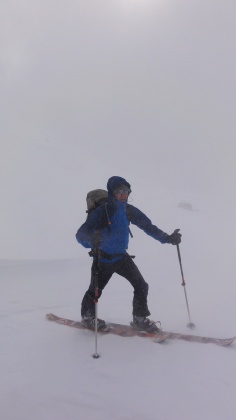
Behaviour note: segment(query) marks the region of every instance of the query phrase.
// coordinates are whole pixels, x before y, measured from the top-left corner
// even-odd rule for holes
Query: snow
[[[95,349],[94,334],[49,322],[45,314],[50,313],[76,320],[80,318],[80,303],[89,283],[91,259],[75,239],[75,233],[86,217],[85,197],[89,190],[106,187],[108,178],[115,175],[125,177],[132,186],[131,203],[142,211],[160,228],[170,234],[179,227],[183,236],[180,248],[191,317],[197,328],[190,332],[185,325],[189,322],[176,247],[158,243],[133,226],[129,251],[150,287],[148,300],[152,319],[161,321],[164,330],[223,338],[236,336],[235,318],[236,271],[235,267],[236,209],[235,120],[236,96],[235,73],[235,0],[200,1],[106,0],[54,1],[11,0],[0,4],[1,60],[1,143],[0,166],[1,175],[0,260],[0,420],[212,420],[234,420],[236,416],[236,344],[223,348],[210,344],[191,343],[175,340],[159,344],[139,337],[125,338],[108,335],[98,337],[99,360],[92,357]],[[114,275],[104,291],[98,307],[99,316],[108,321],[128,324],[131,319],[132,288],[123,278]]]
[[[83,418],[101,420],[115,419],[119,420],[190,419],[234,419],[236,412],[235,392],[236,386],[235,344],[228,348],[222,348],[214,345],[173,341],[157,344],[139,337],[129,338],[117,337],[112,335],[98,336],[98,351],[101,356],[98,360],[91,357],[95,350],[94,334],[89,331],[82,331],[50,322],[44,316],[50,312],[73,319],[79,319],[80,301],[88,283],[90,259],[86,256],[79,259],[43,261],[1,261],[1,345],[0,418],[6,420],[45,420],[52,419],[59,420]],[[155,281],[152,274],[156,264],[153,259],[147,276],[151,287],[150,305],[153,319],[161,315],[163,327],[189,333],[185,326],[188,320],[183,294],[176,296],[177,290],[181,288],[177,264],[174,279],[167,279],[164,268],[158,275],[159,280]],[[110,321],[125,323],[130,322],[132,291],[125,280],[118,276],[113,276],[99,303],[99,315]],[[234,322],[230,322],[231,305],[222,311],[215,311],[214,319],[203,319],[201,312],[206,313],[206,308],[191,292],[194,285],[188,284],[187,289],[197,329],[192,333],[216,335],[222,337],[235,334]],[[214,312],[214,307],[221,298],[217,291],[212,295],[208,294],[209,312]],[[165,252],[174,257],[172,250],[165,247]],[[229,303],[232,289],[226,294]],[[160,278],[164,283],[160,292]]]

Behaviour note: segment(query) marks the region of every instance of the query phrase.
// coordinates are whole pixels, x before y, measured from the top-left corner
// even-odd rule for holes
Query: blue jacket
[[[134,224],[144,231],[144,232],[162,243],[168,243],[169,235],[161,230],[153,224],[149,218],[137,208],[125,202],[118,201],[113,194],[114,189],[124,183],[131,191],[130,184],[123,178],[115,176],[109,179],[107,184],[108,194],[108,200],[105,208],[103,204],[89,213],[87,219],[77,232],[76,237],[77,241],[86,248],[95,248],[95,242],[98,243],[98,248],[105,254],[101,261],[106,262],[114,262],[120,259],[126,252],[128,248],[129,238],[129,223]],[[109,254],[109,258],[106,258],[106,254]]]

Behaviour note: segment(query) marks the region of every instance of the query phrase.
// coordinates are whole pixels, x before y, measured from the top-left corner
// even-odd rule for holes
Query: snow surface
[[[0,418],[6,420],[73,420],[77,419],[100,420],[164,420],[181,419],[185,420],[234,419],[236,414],[236,366],[235,361],[236,345],[224,349],[215,345],[173,341],[157,344],[142,338],[126,338],[107,335],[98,337],[98,350],[101,356],[98,360],[91,357],[95,349],[94,333],[87,331],[81,331],[47,321],[45,315],[50,312],[73,319],[79,319],[80,300],[87,287],[89,274],[89,262],[87,256],[74,260],[42,261],[1,261],[1,345]],[[188,332],[185,326],[188,320],[178,267],[174,262],[173,248],[164,248],[175,268],[175,274],[169,279],[164,266],[155,274],[156,262],[153,255],[145,269],[151,290],[149,302],[153,319],[161,319],[165,329]],[[194,293],[199,286],[197,279],[187,289],[197,329],[193,333],[224,337],[236,334],[233,310],[232,289],[223,295],[213,288],[209,291],[207,305],[199,300],[199,295]],[[131,318],[132,290],[124,279],[115,275],[105,290],[99,305],[99,315],[108,320],[127,324]]]

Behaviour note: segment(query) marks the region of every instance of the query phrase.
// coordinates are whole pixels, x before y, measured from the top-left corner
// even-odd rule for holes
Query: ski
[[[190,342],[207,343],[215,344],[221,346],[228,346],[233,343],[236,337],[228,338],[215,338],[199,336],[194,335],[190,334],[186,334],[163,331],[157,334],[155,333],[148,333],[144,331],[140,331],[134,330],[131,326],[114,323],[106,323],[108,327],[107,331],[98,331],[98,333],[103,334],[109,334],[109,333],[117,335],[124,337],[132,337],[136,336],[140,337],[151,338],[154,342],[159,343],[163,342],[168,339],[178,339],[188,341]],[[51,313],[46,315],[47,319],[54,322],[83,330],[88,330],[88,328],[84,327],[81,322],[59,317]]]
[[[106,334],[110,333],[116,335],[124,337],[132,337],[136,336],[148,338],[155,339],[155,342],[160,343],[166,341],[166,334],[162,333],[158,334],[154,333],[150,333],[143,331],[138,331],[127,325],[118,324],[114,323],[107,323],[106,321],[107,326],[107,330],[98,330],[98,334]],[[51,313],[45,315],[48,320],[56,322],[56,323],[65,325],[80,329],[94,332],[95,331],[85,327],[80,321],[76,321],[64,318],[61,318]]]

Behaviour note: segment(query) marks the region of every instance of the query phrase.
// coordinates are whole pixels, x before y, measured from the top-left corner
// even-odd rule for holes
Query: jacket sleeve
[[[92,248],[92,245],[94,237],[97,233],[101,226],[102,212],[101,208],[98,208],[89,213],[87,218],[85,222],[81,226],[78,230],[76,234],[76,239],[80,244],[86,248]]]
[[[169,243],[169,235],[160,229],[156,226],[152,224],[151,220],[142,212],[137,208],[131,205],[129,205],[129,219],[131,223],[135,225],[141,229],[148,235],[159,241],[164,244],[165,243]]]

